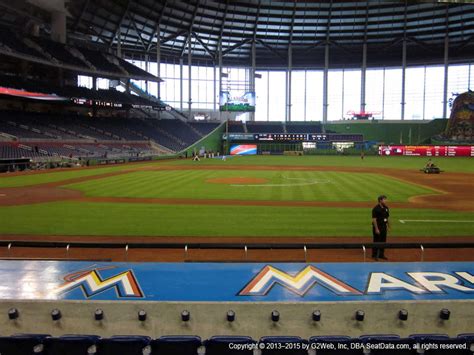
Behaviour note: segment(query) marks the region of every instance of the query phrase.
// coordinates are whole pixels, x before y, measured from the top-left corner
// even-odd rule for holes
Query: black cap
[[[383,200],[383,199],[387,199],[387,196],[385,195],[380,195],[379,197],[378,195],[378,200],[379,202]]]

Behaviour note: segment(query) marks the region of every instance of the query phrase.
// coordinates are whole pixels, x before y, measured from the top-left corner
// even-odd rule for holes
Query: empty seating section
[[[307,123],[303,124],[295,123],[286,123],[286,127],[287,133],[322,133],[322,125],[319,123],[314,122],[316,123]]]
[[[229,121],[228,127],[228,131],[231,133],[243,133],[245,132],[245,128],[242,122],[240,121]]]
[[[305,355],[309,354],[324,355],[365,355],[369,354],[406,355],[424,354],[429,355],[441,354],[446,355],[472,355],[474,348],[474,334],[462,334],[454,338],[442,335],[414,335],[407,338],[401,338],[396,335],[372,335],[353,338],[342,336],[318,336],[312,337],[308,340],[295,336],[280,336],[262,337],[258,342],[250,337],[242,336],[215,336],[203,341],[197,336],[184,335],[172,336],[163,336],[153,340],[149,336],[133,335],[123,335],[103,338],[93,335],[68,335],[53,337],[43,334],[16,334],[18,335],[0,337],[0,353],[7,355],[28,355],[32,354],[47,355],[78,355],[86,354],[109,355],[155,355],[167,355],[171,354],[188,355],[204,354],[209,355],[250,355],[255,353],[253,349],[259,349],[262,355]],[[450,350],[440,349],[444,344],[453,346]],[[381,344],[386,348],[381,350]]]
[[[274,123],[276,124],[270,123],[263,123],[265,124],[259,123],[254,122],[250,123],[251,122],[247,123],[247,131],[250,133],[284,133],[284,129],[282,123]]]
[[[190,122],[189,125],[190,125],[195,129],[203,136],[208,134],[218,127],[219,125],[219,123],[215,122]]]
[[[19,53],[23,55],[33,56],[34,57],[38,57],[42,59],[46,59],[45,58],[42,53],[41,53],[35,49],[28,46],[18,37],[17,37],[15,33],[9,30],[2,27],[0,30],[0,48],[4,47],[8,47],[9,49]]]
[[[78,66],[85,66],[86,64],[81,60],[73,55],[68,51],[67,47],[60,43],[48,40],[43,39],[35,38],[35,42],[39,45],[56,59],[65,64],[73,65]]]
[[[107,146],[110,141],[114,142],[154,141],[158,144],[174,151],[181,151],[208,134],[220,124],[216,122],[193,122],[187,123],[177,119],[165,119],[161,120],[153,119],[123,118],[92,118],[88,116],[64,115],[44,113],[33,113],[10,111],[0,111],[0,131],[14,137],[20,141],[33,139],[38,140],[67,141],[90,140],[98,142],[108,141]],[[63,148],[53,144],[41,147],[51,153],[64,154]]]
[[[184,122],[178,119],[165,119],[163,120],[157,120],[153,121],[156,127],[165,131],[168,132],[179,140],[185,143],[186,147],[187,146],[203,137],[199,135],[193,130]]]
[[[95,157],[99,158],[104,157],[124,157],[142,155],[153,155],[155,152],[152,147],[145,143],[133,143],[121,144],[107,143],[103,144],[95,143],[89,143],[67,142],[69,143],[41,142],[36,141],[25,143],[0,142],[0,159],[31,158],[52,157],[56,156],[77,158],[82,157],[82,158]]]

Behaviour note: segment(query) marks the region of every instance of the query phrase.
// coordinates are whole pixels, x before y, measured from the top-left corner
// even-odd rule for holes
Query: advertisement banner
[[[387,146],[379,146],[379,155],[386,156],[415,156],[438,157],[470,157],[474,156],[474,146],[420,146],[398,145],[389,145]]]

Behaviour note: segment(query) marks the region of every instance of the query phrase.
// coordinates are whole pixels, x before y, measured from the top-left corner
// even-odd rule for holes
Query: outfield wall
[[[341,121],[329,123],[325,125],[325,129],[338,133],[355,134],[363,134],[365,141],[374,141],[389,144],[414,144],[427,143],[431,137],[443,133],[445,130],[448,120],[444,119],[436,119],[431,121],[379,121],[375,120],[371,121]]]

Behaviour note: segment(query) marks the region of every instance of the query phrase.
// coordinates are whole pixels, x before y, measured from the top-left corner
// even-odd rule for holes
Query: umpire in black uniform
[[[386,206],[387,198],[384,194],[378,197],[378,203],[372,210],[372,222],[373,242],[386,242],[387,235],[387,231],[389,226],[389,209],[387,205]],[[382,259],[386,260],[387,259],[384,254],[385,249],[381,248],[372,248],[372,256],[375,260]]]

